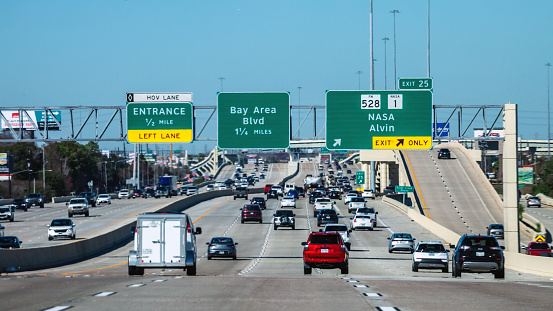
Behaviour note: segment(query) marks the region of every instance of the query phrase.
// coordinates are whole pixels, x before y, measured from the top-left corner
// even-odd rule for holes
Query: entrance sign
[[[130,143],[184,143],[193,141],[193,132],[192,103],[127,103],[127,138]]]
[[[326,147],[331,150],[402,149],[430,149],[432,144],[432,92],[428,90],[396,90],[392,91],[326,91]]]
[[[289,147],[290,131],[290,97],[288,92],[277,92],[275,93],[218,93],[217,101],[218,103],[218,147],[222,149],[284,149]]]

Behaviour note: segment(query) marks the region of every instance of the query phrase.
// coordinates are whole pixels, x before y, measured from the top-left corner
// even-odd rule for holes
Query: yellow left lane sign
[[[146,130],[128,130],[128,141],[131,143],[156,143],[154,142],[163,143],[190,142],[192,141],[192,129],[176,129],[154,130]]]
[[[383,137],[373,136],[372,145],[372,149],[430,149],[432,146],[432,140],[431,136],[385,136]]]

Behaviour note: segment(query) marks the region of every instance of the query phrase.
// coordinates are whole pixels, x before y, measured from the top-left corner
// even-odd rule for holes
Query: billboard
[[[521,166],[523,167],[518,167],[518,183],[521,184],[533,184],[533,166]]]
[[[487,129],[486,132],[488,137],[504,137],[504,133],[503,129],[492,129],[494,130]],[[481,128],[474,128],[474,137],[484,137],[484,130]]]
[[[44,110],[25,110],[27,114],[23,111],[15,110],[4,110],[0,112],[3,117],[2,120],[2,128],[5,129],[9,128],[8,124],[13,128],[21,128],[28,130],[35,130],[33,124],[37,126],[39,130],[44,130],[45,124],[46,123],[48,127],[48,130],[59,130],[59,125],[54,121],[57,120],[61,125],[61,111],[52,111],[47,113],[48,117],[46,122],[46,114]]]
[[[450,131],[450,124],[448,123],[435,123],[432,128],[432,134],[433,138],[436,137],[437,134],[439,134],[439,137],[449,137]],[[436,132],[435,134],[434,131],[436,128]],[[435,129],[434,125],[436,125],[436,127]]]

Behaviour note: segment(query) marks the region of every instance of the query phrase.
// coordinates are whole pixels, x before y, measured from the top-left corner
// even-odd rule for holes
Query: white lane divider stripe
[[[380,297],[383,296],[379,293],[363,293],[364,296],[371,297]]]
[[[127,286],[133,288],[137,287],[141,287],[145,285],[146,284],[135,284]]]
[[[105,297],[110,296],[116,293],[114,292],[103,292],[99,293],[95,295],[92,296],[96,297]]]
[[[375,309],[379,311],[400,311],[400,309],[396,307],[376,307]]]
[[[48,309],[42,310],[45,311],[60,311],[68,309],[72,307],[73,306],[56,306]]]

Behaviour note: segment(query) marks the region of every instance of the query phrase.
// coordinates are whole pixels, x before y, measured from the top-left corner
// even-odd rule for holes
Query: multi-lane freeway
[[[240,223],[239,216],[244,200],[234,200],[232,196],[217,198],[203,202],[186,210],[197,226],[203,228],[203,234],[196,236],[199,247],[198,276],[186,276],[186,272],[175,270],[147,270],[143,277],[128,277],[126,261],[132,243],[101,256],[74,264],[55,268],[2,275],[0,289],[1,304],[9,310],[63,310],[67,308],[78,310],[333,310],[346,308],[353,310],[526,310],[551,310],[553,283],[551,279],[507,270],[505,280],[495,280],[491,274],[463,273],[462,278],[452,278],[450,273],[443,273],[439,270],[427,270],[411,271],[411,254],[407,252],[388,253],[388,237],[395,232],[410,232],[418,241],[439,239],[399,211],[377,199],[368,203],[378,210],[378,225],[374,231],[352,231],[349,274],[341,275],[339,269],[325,270],[315,269],[312,275],[303,275],[302,250],[301,242],[305,241],[310,232],[318,230],[312,211],[312,205],[301,197],[295,210],[297,222],[295,231],[287,228],[272,229],[272,213],[280,207],[277,200],[268,200],[267,209],[263,211],[263,223]],[[174,197],[170,199],[142,199],[114,201],[113,205],[93,209],[93,216],[78,222],[80,237],[89,234],[143,211],[183,197]],[[25,215],[21,211],[15,216],[23,222],[16,224],[22,228],[28,223],[34,232],[24,239],[26,248],[35,242],[48,244],[45,238],[47,218],[65,216],[64,206],[47,205],[45,209],[33,209]],[[230,236],[238,242],[238,260],[222,259],[206,260],[206,243],[214,236]],[[290,167],[273,163],[267,179],[259,184],[274,183],[289,175]],[[316,174],[318,170],[314,162],[305,161],[300,164],[299,174],[290,183],[302,184],[306,174]],[[341,222],[349,225],[349,214],[343,201],[336,200]],[[228,167],[220,179],[224,180],[234,172],[234,167]],[[442,213],[431,208],[432,218],[439,218]],[[471,221],[468,227],[479,229],[480,223]],[[250,163],[244,170],[249,173],[254,169]]]

